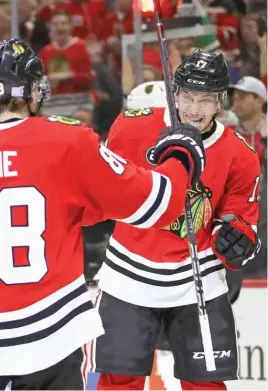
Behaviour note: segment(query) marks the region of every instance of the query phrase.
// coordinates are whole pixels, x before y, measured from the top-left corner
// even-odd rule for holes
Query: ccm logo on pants
[[[214,358],[219,358],[230,357],[231,353],[231,350],[226,351],[224,350],[222,351],[214,351]],[[204,352],[194,352],[193,357],[193,359],[201,359],[205,357],[205,356]]]

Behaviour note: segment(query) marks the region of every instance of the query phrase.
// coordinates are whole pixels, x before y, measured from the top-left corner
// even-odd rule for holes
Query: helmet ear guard
[[[37,100],[39,102],[45,100],[49,100],[51,96],[51,90],[49,81],[47,76],[45,74],[40,80],[33,83],[33,88],[36,88]]]
[[[227,91],[223,91],[225,92],[222,92],[218,94],[220,103],[222,108],[223,106],[224,108],[227,98]]]

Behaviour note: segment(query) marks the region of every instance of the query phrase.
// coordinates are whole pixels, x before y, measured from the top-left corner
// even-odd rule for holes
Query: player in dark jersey
[[[162,144],[156,146],[159,161],[164,162],[153,171],[138,167],[118,156],[99,143],[99,137],[88,127],[73,119],[58,116],[34,117],[43,100],[49,97],[49,86],[43,70],[42,62],[26,44],[19,40],[0,41],[0,389],[4,389],[11,380],[13,389],[84,389],[87,372],[87,356],[85,344],[103,334],[103,327],[99,314],[91,303],[83,272],[83,251],[80,227],[108,219],[113,219],[145,228],[156,226],[160,228],[171,222],[183,209],[186,191],[192,182],[199,178],[205,162],[202,141],[198,131],[192,127],[184,128],[185,134],[193,134],[189,141],[178,141],[176,132],[164,139],[164,152]]]
[[[226,389],[224,381],[237,379],[237,348],[234,318],[228,296],[228,289],[225,276],[225,266],[234,270],[240,269],[257,253],[259,246],[256,230],[258,215],[258,184],[260,172],[258,157],[253,148],[238,134],[215,120],[215,115],[223,107],[229,83],[229,76],[227,66],[222,55],[196,50],[188,56],[178,68],[174,77],[174,89],[180,121],[198,127],[202,136],[206,152],[207,165],[201,177],[204,188],[199,183],[190,191],[193,220],[209,319],[217,371],[207,372],[205,363],[196,303],[196,298],[188,247],[186,224],[182,213],[166,230],[149,229],[143,231],[117,222],[106,253],[106,260],[100,271],[100,291],[97,297],[97,305],[107,332],[91,345],[91,369],[101,373],[98,389],[143,389],[146,375],[150,374],[159,330],[162,322],[174,357],[174,376],[181,380],[182,390],[199,389]],[[141,109],[129,109],[119,116],[110,130],[107,145],[138,164],[149,167],[155,164],[154,144],[165,126],[171,125],[167,109],[150,107]],[[153,86],[146,86],[146,94],[153,90]]]

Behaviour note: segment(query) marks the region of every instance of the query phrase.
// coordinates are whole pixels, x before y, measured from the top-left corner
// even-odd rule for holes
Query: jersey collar
[[[8,120],[9,121],[0,122],[0,131],[3,130],[11,128],[20,124],[28,119],[29,118],[24,118],[26,119],[15,119],[13,120],[12,118],[12,121]]]

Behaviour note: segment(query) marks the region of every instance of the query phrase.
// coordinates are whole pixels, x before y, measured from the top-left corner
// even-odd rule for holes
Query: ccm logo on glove
[[[204,154],[201,148],[195,141],[195,140],[188,136],[184,136],[183,134],[176,134],[169,136],[168,137],[162,141],[167,140],[165,141],[172,140],[180,140],[186,142],[187,142],[195,148],[201,160],[201,170],[203,171],[205,167],[205,163]]]

